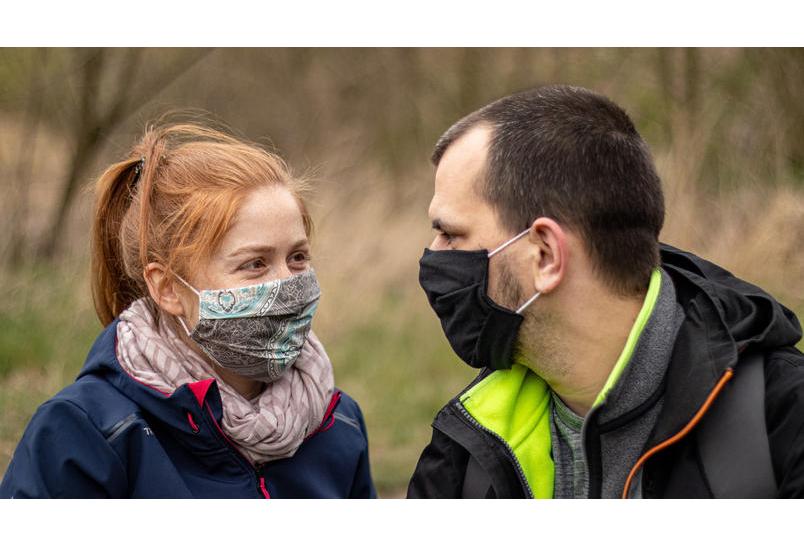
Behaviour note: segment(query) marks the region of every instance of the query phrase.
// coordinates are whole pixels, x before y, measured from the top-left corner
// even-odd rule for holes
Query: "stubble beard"
[[[514,362],[524,365],[542,378],[549,384],[562,384],[569,375],[571,366],[564,359],[566,352],[561,350],[560,336],[557,330],[557,320],[549,313],[540,308],[538,299],[523,311],[524,318],[518,334],[513,357]],[[524,293],[507,260],[501,260],[499,267],[499,304],[508,309],[515,310],[524,303]],[[528,293],[527,298],[533,295]]]

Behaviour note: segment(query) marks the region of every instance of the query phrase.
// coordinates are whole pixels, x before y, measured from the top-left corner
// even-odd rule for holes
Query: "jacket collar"
[[[223,415],[223,406],[217,382],[213,377],[181,385],[172,393],[164,393],[135,379],[127,373],[117,358],[117,325],[120,319],[115,319],[100,334],[91,348],[84,365],[77,378],[92,376],[102,378],[135,403],[153,420],[170,429],[175,439],[196,453],[206,453],[207,459],[231,460],[231,454],[220,451],[222,438],[239,457],[240,463],[246,469],[253,467],[221,429],[220,425]],[[334,413],[342,395],[336,388],[320,425],[306,437],[305,441],[313,436],[330,428],[334,422]]]
[[[677,334],[666,378],[665,403],[648,445],[659,444],[682,429],[701,407],[727,369],[735,367],[738,357],[737,348],[709,294],[704,291],[692,291],[687,278],[672,267],[665,267],[674,281],[685,316]]]
[[[164,393],[135,379],[125,372],[118,359],[116,352],[118,319],[114,319],[100,334],[91,348],[86,361],[77,379],[90,375],[102,378],[135,403],[152,419],[171,429],[177,437],[185,439],[193,445],[205,445],[211,443],[216,448],[220,448],[211,427],[220,422],[222,415],[222,402],[216,381],[212,378],[182,385],[171,393]],[[215,420],[215,424],[209,423],[210,427],[200,427],[203,423]]]

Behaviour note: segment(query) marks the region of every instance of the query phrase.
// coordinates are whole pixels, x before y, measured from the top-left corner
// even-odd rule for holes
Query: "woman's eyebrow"
[[[249,244],[238,248],[227,256],[227,258],[235,258],[245,254],[260,253],[267,255],[273,254],[276,250],[274,246],[258,244]],[[291,248],[297,248],[308,244],[308,238],[305,237],[292,244]]]
[[[252,244],[250,245],[246,245],[239,248],[228,255],[227,258],[234,258],[244,254],[257,253],[272,254],[276,249],[272,246],[256,244]]]

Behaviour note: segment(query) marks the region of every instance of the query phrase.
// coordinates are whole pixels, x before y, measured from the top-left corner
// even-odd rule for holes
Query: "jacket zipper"
[[[586,494],[588,499],[599,499],[601,496],[601,485],[602,465],[600,461],[600,433],[597,427],[596,420],[600,406],[591,409],[584,421],[582,444],[583,456],[586,463],[588,475],[588,482]],[[594,440],[594,447],[589,446]]]
[[[208,403],[205,402],[208,414],[219,434],[227,443],[237,456],[246,466],[252,470],[257,481],[257,491],[266,499],[272,499],[266,485],[265,477],[262,473],[265,464],[255,466],[248,460],[223,431],[214,416]],[[305,438],[305,441],[321,430],[327,420],[327,415],[333,418],[332,422],[334,423],[334,416],[332,415],[341,398],[341,392],[339,391],[334,394],[330,402],[321,425],[312,433]],[[331,427],[330,423],[328,427],[324,427],[324,431]]]
[[[222,430],[214,416],[208,403],[205,403],[209,417],[215,426],[218,432],[220,437],[222,437],[240,460],[254,473],[257,484],[257,492],[266,499],[270,499],[270,495],[267,489],[264,476],[261,474],[262,466],[256,467],[246,458]]]
[[[208,403],[204,402],[211,420],[220,435],[235,453],[236,458],[240,459],[245,465],[247,469],[251,469],[254,473],[257,480],[258,493],[267,499],[270,499],[270,495],[267,489],[264,478],[257,469],[239,450],[223,431],[214,416]],[[120,365],[121,369],[126,372],[127,376],[136,382],[167,397],[172,394],[160,390],[136,379],[130,374]],[[198,427],[192,418],[192,413],[188,412],[188,418],[194,433],[197,433]],[[120,364],[120,360],[117,353],[117,335],[115,334],[115,358]]]
[[[259,483],[261,492],[265,499],[271,499],[271,497],[266,487],[265,481],[264,477],[260,477],[260,481]]]
[[[486,433],[499,442],[503,447],[509,459],[514,465],[521,485],[530,499],[533,499],[533,492],[526,478],[521,465],[507,442],[499,435],[481,424],[474,419],[463,406],[460,401],[456,401],[456,406],[465,420],[472,426],[481,431]]]
[[[691,419],[679,432],[655,446],[643,454],[632,468],[626,480],[622,493],[622,499],[627,499],[629,495],[630,485],[638,470],[644,466],[648,459],[662,450],[676,443],[686,436],[700,421],[707,412],[724,387],[731,379],[734,373],[732,368],[728,367],[725,371],[702,405]]]

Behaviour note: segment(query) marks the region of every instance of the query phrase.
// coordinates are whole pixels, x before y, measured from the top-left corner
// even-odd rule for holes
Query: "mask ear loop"
[[[182,317],[180,316],[176,316],[177,319],[182,326],[185,331],[187,335],[187,336],[191,338],[192,336],[191,332],[189,331]]]
[[[492,257],[523,237],[530,231],[530,227],[515,236],[492,251],[487,254],[490,259]],[[541,292],[537,292],[515,311],[518,314],[520,314],[531,304],[540,296]]]
[[[537,291],[536,293],[521,306],[516,310],[516,314],[520,314],[531,304],[540,296],[541,292]]]
[[[183,278],[177,274],[174,274],[178,279],[197,295],[200,299],[201,295],[199,291],[198,291],[187,282]],[[176,316],[178,320],[184,329],[189,338],[193,336],[190,331],[185,324],[184,319],[180,316]]]
[[[526,235],[530,230],[530,228],[528,228],[511,239],[499,246],[499,247],[488,253],[489,259],[506,248]]]

